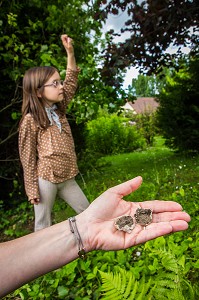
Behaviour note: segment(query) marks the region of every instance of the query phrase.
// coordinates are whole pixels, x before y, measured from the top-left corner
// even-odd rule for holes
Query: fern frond
[[[118,294],[118,291],[114,290],[110,290],[112,291],[108,291],[102,295],[104,297],[101,299],[106,300],[120,300],[124,299],[122,297],[122,295]]]
[[[182,300],[184,300],[185,299],[181,291],[182,290],[176,289],[175,288],[172,292],[173,296],[173,299]]]
[[[115,275],[112,272],[108,273],[103,272],[99,270],[102,280],[102,291],[106,292],[103,295],[103,299],[110,300],[115,299],[113,300],[118,300],[122,299],[121,293],[119,292],[121,288],[121,274],[117,272]]]
[[[110,291],[110,287],[112,287],[112,289],[117,289],[118,287],[118,285],[121,281],[121,277],[120,273],[117,272],[115,275],[111,272],[107,273],[100,271],[98,272],[100,272],[103,284],[103,291]]]
[[[135,286],[136,284],[134,275],[133,277],[131,272],[129,278],[129,279],[126,286],[126,290],[124,290],[123,295],[124,299],[128,299],[129,294],[130,295],[132,288],[132,286]]]
[[[114,300],[124,299],[133,300],[140,300],[147,299],[146,297],[149,287],[151,283],[151,279],[146,285],[145,280],[145,276],[142,277],[140,281],[135,280],[135,277],[132,272],[124,270],[120,268],[117,268],[118,271],[113,274],[112,272],[106,273],[103,272],[99,270],[102,280],[102,289],[101,287],[102,292],[104,292],[102,295],[102,299],[105,300],[110,300],[114,298]]]
[[[148,281],[145,285],[145,294],[147,294],[147,291],[148,293],[150,286],[151,288],[152,278],[152,277],[150,277]]]
[[[120,269],[121,273],[121,283],[120,290],[121,294],[124,294],[126,288],[127,282],[127,277],[126,272],[127,274],[126,270]],[[130,278],[129,279],[130,281]]]
[[[133,300],[137,298],[135,298],[137,293],[138,287],[138,281],[135,281],[135,284],[134,284],[132,292],[129,297],[128,300]]]
[[[162,299],[160,300],[167,298],[165,299],[182,300],[184,299],[181,289],[181,286],[177,284],[174,282],[166,280],[160,280],[162,281],[157,281],[156,286],[153,291],[154,293],[155,299]]]
[[[158,274],[156,278],[156,281],[162,280],[163,278],[163,280],[167,279],[168,280],[175,281],[176,275],[175,273],[171,272],[167,273],[169,272],[163,272],[165,273],[161,272],[163,273]]]
[[[179,269],[179,266],[176,260],[175,256],[167,252],[164,252],[164,255],[162,259],[162,264],[165,268],[165,269],[173,272],[178,273]]]
[[[159,286],[166,287],[172,289],[176,289],[178,286],[175,282],[167,280],[159,280],[158,283]]]
[[[154,299],[159,300],[167,300],[172,298],[168,298],[167,294],[167,290],[164,288],[160,287],[156,287],[154,290],[153,294],[154,298]]]
[[[186,280],[183,279],[183,283],[188,287],[188,297],[186,297],[190,300],[194,300],[195,298],[195,293],[193,288],[190,283]]]

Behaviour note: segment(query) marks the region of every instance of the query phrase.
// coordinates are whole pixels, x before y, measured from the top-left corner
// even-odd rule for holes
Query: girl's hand
[[[65,34],[61,35],[61,37],[62,43],[67,53],[68,54],[72,54],[74,53],[73,42],[73,41],[68,35]]]
[[[29,202],[34,205],[34,204],[37,205],[39,204],[40,200],[39,198],[34,198],[36,199],[31,199]]]

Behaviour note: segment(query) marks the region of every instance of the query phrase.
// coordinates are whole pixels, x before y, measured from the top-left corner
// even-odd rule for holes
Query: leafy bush
[[[99,271],[101,276],[102,284],[102,299],[110,300],[112,299],[116,300],[123,299],[140,300],[144,299],[148,300],[153,299],[167,300],[168,299],[183,300],[185,299],[194,300],[195,294],[194,288],[191,283],[186,277],[186,274],[189,269],[189,262],[186,261],[185,254],[191,241],[184,240],[180,246],[174,242],[173,235],[168,238],[161,237],[153,241],[147,242],[145,245],[140,247],[140,251],[134,252],[134,257],[137,261],[134,267],[133,265],[128,271],[121,267],[115,267],[113,272],[105,272]]]
[[[158,125],[161,128],[163,135],[166,139],[167,145],[174,149],[182,151],[194,150],[199,151],[199,88],[198,90],[199,82],[199,59],[195,59],[183,67],[171,77],[167,77],[167,82],[165,87],[159,96],[160,105],[157,111]]]
[[[101,116],[96,119],[91,121],[87,123],[86,139],[87,151],[93,153],[99,153],[103,155],[122,153],[132,152],[138,149],[143,149],[145,146],[145,141],[143,137],[140,133],[135,126],[128,125],[128,120],[117,116],[116,114],[108,115],[104,116]]]
[[[154,137],[157,135],[158,131],[158,130],[155,124],[156,124],[156,113],[146,113],[138,115],[137,115],[133,118],[135,118],[137,128],[138,128],[143,135],[145,139],[148,146],[152,146],[154,141]]]

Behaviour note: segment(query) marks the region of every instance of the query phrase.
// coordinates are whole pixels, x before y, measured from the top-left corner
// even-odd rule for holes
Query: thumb
[[[142,182],[142,178],[141,175],[130,180],[116,186],[111,188],[110,189],[111,192],[119,194],[123,196],[125,196],[131,193],[139,188]]]

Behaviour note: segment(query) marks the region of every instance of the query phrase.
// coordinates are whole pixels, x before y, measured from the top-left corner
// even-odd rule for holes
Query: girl
[[[74,143],[70,127],[65,115],[65,109],[75,94],[79,69],[77,67],[71,38],[66,35],[62,35],[61,40],[67,54],[67,68],[65,81],[60,80],[60,76],[56,68],[47,66],[41,67],[33,67],[26,72],[23,79],[23,93],[22,116],[19,127],[19,153],[21,162],[23,167],[25,188],[30,203],[34,204],[35,218],[35,231],[42,229],[51,225],[51,213],[56,195],[58,195],[63,199],[79,214],[89,206],[89,202],[75,180],[78,171]]]

